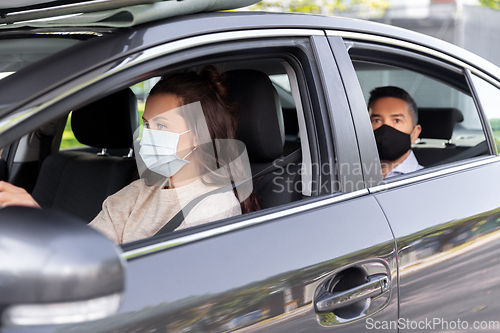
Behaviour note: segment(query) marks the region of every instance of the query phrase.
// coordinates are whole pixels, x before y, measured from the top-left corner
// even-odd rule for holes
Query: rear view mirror
[[[114,314],[118,309],[124,289],[124,264],[119,247],[97,231],[88,226],[80,219],[58,212],[25,207],[7,207],[0,210],[0,306],[2,327],[25,325],[41,325],[64,324],[99,319]]]

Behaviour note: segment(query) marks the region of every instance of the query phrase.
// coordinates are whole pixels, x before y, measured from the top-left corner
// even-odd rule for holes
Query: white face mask
[[[182,133],[178,133],[156,130],[152,130],[145,128],[143,131],[140,143],[141,147],[139,153],[147,168],[152,171],[166,177],[171,177],[176,173],[186,164],[190,162],[184,159],[188,156],[196,149],[196,147],[183,158],[182,159],[177,156],[177,147],[180,135],[187,133],[189,130]]]

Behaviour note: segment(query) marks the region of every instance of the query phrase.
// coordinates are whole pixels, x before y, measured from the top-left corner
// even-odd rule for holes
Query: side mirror
[[[0,210],[0,307],[2,328],[23,325],[44,325],[73,323],[99,319],[114,314],[118,310],[124,289],[124,276],[125,270],[120,248],[102,234],[88,226],[80,219],[58,212],[25,207],[7,207]]]

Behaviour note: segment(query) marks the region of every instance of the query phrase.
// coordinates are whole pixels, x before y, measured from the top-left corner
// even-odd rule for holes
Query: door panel
[[[465,321],[469,331],[476,331],[472,326],[475,321],[489,321],[498,320],[500,306],[498,302],[500,282],[498,278],[500,271],[499,251],[500,247],[500,201],[495,190],[499,185],[500,162],[495,162],[487,165],[429,180],[377,194],[376,197],[389,221],[397,241],[400,276],[400,319],[417,322],[437,319],[436,330],[446,330],[445,321],[454,326],[457,320]]]
[[[425,168],[415,178],[410,175],[398,179],[391,179],[385,184],[368,188],[375,197],[388,220],[397,242],[399,279],[399,332],[419,330],[452,331],[466,331],[475,332],[482,328],[473,325],[495,321],[490,329],[500,329],[498,321],[499,306],[498,302],[500,281],[497,277],[500,266],[498,259],[500,220],[500,201],[495,190],[500,184],[500,163],[498,157],[476,157],[472,153],[454,161],[444,161],[440,168]],[[373,165],[379,163],[378,158],[372,156],[377,149],[373,141],[373,131],[368,125],[369,119],[361,90],[353,83],[356,79],[352,65],[341,44],[331,38],[331,45],[338,63],[342,62],[341,73],[344,82],[351,85],[348,95],[360,145],[367,145],[360,154],[363,164]],[[426,60],[421,69],[426,69],[429,78],[439,75],[438,70],[444,73],[450,73],[442,63],[432,64],[433,58],[415,54]],[[372,53],[366,52],[364,62],[383,63],[392,60],[393,53],[388,53],[385,58],[375,58]],[[406,58],[395,64],[404,68],[415,64],[407,61],[412,56],[409,50]],[[466,83],[464,72],[457,70],[455,76]],[[453,76],[449,76],[450,86],[457,89],[460,82],[453,82]],[[385,85],[398,85],[398,81],[392,80]],[[443,96],[440,102],[449,103]],[[476,155],[488,154],[487,150]],[[437,69],[434,74],[431,68]],[[365,139],[368,134],[371,140]]]
[[[248,331],[283,332],[320,332],[338,329],[334,322],[341,319],[331,315],[319,318],[314,309],[315,292],[318,286],[335,272],[357,263],[366,263],[374,260],[387,263],[391,281],[395,281],[396,275],[394,241],[386,220],[373,196],[363,196],[349,201],[336,203],[199,241],[130,260],[127,266],[127,281],[125,298],[119,314],[97,322],[63,327],[72,332],[181,332],[219,332],[248,327]],[[397,300],[396,283],[392,283],[385,308],[371,317],[375,320],[397,320]],[[365,320],[359,320],[342,326],[343,332],[358,332],[365,328]]]

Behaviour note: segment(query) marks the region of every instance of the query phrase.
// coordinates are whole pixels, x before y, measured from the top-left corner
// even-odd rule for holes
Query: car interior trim
[[[207,230],[178,238],[171,239],[167,241],[152,245],[124,252],[121,256],[125,259],[131,259],[145,255],[150,254],[170,248],[192,242],[223,234],[251,226],[257,225],[263,223],[273,220],[300,213],[306,211],[330,205],[369,194],[367,189],[360,190],[324,199],[300,206],[269,214],[265,214],[260,216],[243,221]]]
[[[19,123],[29,118],[74,93],[85,88],[98,81],[122,71],[152,59],[189,48],[213,43],[244,39],[259,38],[294,37],[298,37],[302,36],[307,37],[314,35],[324,36],[324,31],[320,30],[304,29],[268,29],[264,30],[256,30],[225,32],[198,36],[172,42],[147,49],[133,54],[118,62],[118,64],[100,75],[69,90],[52,99],[38,105],[17,111],[11,113],[0,120],[0,134],[10,129]]]
[[[312,196],[312,191],[311,193],[312,174],[306,170],[312,170],[312,163],[309,139],[302,103],[299,91],[297,76],[291,65],[284,61],[281,61],[288,75],[291,89],[291,94],[295,104],[298,118],[299,132],[301,135],[301,145],[302,155],[301,172],[302,182],[305,186],[302,187],[302,195],[307,196]]]
[[[413,177],[403,179],[398,181],[397,180],[386,184],[383,184],[368,188],[369,192],[373,194],[374,193],[380,192],[394,188],[407,185],[437,177],[443,176],[477,167],[500,162],[500,156],[490,156],[465,164],[447,168],[424,174]]]
[[[429,55],[434,56],[459,66],[467,69],[498,87],[500,83],[497,80],[486,74],[480,70],[466,63],[439,51],[416,44],[388,37],[378,36],[355,32],[342,31],[330,30],[326,30],[327,36],[338,36],[349,39],[364,40],[397,46],[421,52]]]

